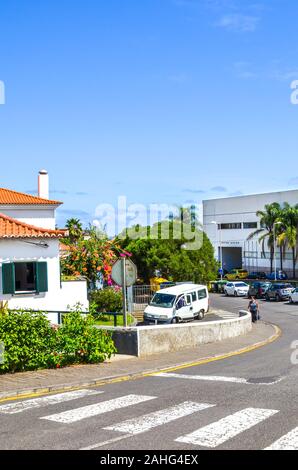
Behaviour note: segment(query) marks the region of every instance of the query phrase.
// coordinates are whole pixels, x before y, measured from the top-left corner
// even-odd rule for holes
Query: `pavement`
[[[59,369],[41,370],[35,371],[0,375],[0,402],[22,397],[36,396],[52,392],[80,389],[82,387],[87,387],[135,379],[161,371],[175,370],[189,365],[206,363],[245,353],[268,344],[278,338],[281,330],[269,323],[261,321],[253,325],[252,330],[249,334],[215,343],[206,344],[196,348],[164,354],[153,355],[145,358],[117,354],[103,363],[88,365],[77,365]],[[219,316],[212,313],[204,319],[218,320]]]

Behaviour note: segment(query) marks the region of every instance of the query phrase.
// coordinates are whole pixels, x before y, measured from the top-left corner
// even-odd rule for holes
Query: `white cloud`
[[[229,14],[223,15],[215,25],[224,29],[228,31],[244,33],[249,32],[254,32],[260,19],[259,17],[240,14],[238,12],[233,14]]]

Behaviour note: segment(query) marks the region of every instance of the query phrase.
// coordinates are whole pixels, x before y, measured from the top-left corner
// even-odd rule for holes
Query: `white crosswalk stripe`
[[[247,408],[217,421],[201,428],[187,435],[181,436],[176,439],[176,442],[192,444],[193,445],[214,448],[263,421],[278,412],[278,410],[263,409],[255,408]]]
[[[0,413],[11,414],[20,413],[24,411],[36,408],[44,407],[50,405],[61,403],[72,400],[85,397],[100,394],[105,392],[101,391],[97,391],[85,389],[75,391],[56,394],[43,397],[6,404],[0,406]]]
[[[104,428],[104,429],[117,431],[132,434],[138,434],[149,430],[155,427],[163,425],[175,420],[205,409],[216,406],[212,404],[189,402],[191,401],[187,401],[180,404],[158,411],[147,414],[137,418],[127,420]]]
[[[59,413],[39,418],[65,424],[73,423],[81,420],[102,414],[122,408],[134,405],[151,400],[155,399],[157,397],[150,396],[136,395],[132,394],[128,395],[106,401],[69,410]]]
[[[268,447],[263,450],[298,450],[298,426],[291,431],[276,441]]]

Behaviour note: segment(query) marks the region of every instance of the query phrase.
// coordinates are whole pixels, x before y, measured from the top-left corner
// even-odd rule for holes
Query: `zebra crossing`
[[[156,404],[156,410],[133,418],[127,419],[101,427],[98,430],[107,431],[116,435],[110,439],[93,443],[80,450],[88,450],[95,449],[110,445],[118,441],[142,434],[194,415],[196,419],[195,423],[200,423],[200,417],[204,412],[204,422],[206,422],[206,413],[211,409],[216,411],[217,403],[202,403],[194,401],[186,401],[163,408],[158,405],[159,401],[157,396],[132,394],[124,395],[110,399],[105,399],[105,393],[101,390],[82,389],[71,392],[67,392],[0,405],[0,415],[13,415],[38,409],[42,415],[35,419],[50,421],[57,425],[70,425],[114,411],[151,401]],[[254,427],[258,433],[257,426],[267,420],[270,426],[270,418],[279,413],[281,410],[262,408],[255,408],[251,407],[239,410],[215,421],[213,412],[210,424],[200,426],[185,434],[177,435],[173,441],[188,446],[207,448],[216,448]],[[271,443],[265,450],[298,450],[298,426],[282,436],[277,436],[277,440]],[[87,399],[90,397],[97,402],[90,405],[80,406],[74,406],[66,411],[49,414],[48,410],[52,407],[80,399]],[[46,407],[47,411],[41,411]]]

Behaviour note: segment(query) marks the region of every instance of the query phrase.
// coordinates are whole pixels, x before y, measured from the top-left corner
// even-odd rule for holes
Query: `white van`
[[[151,301],[144,311],[144,321],[149,322],[154,322],[177,323],[181,321],[187,321],[197,319],[203,319],[205,314],[209,309],[209,296],[207,287],[203,285],[191,284],[182,284],[175,286],[160,290],[154,295]]]

